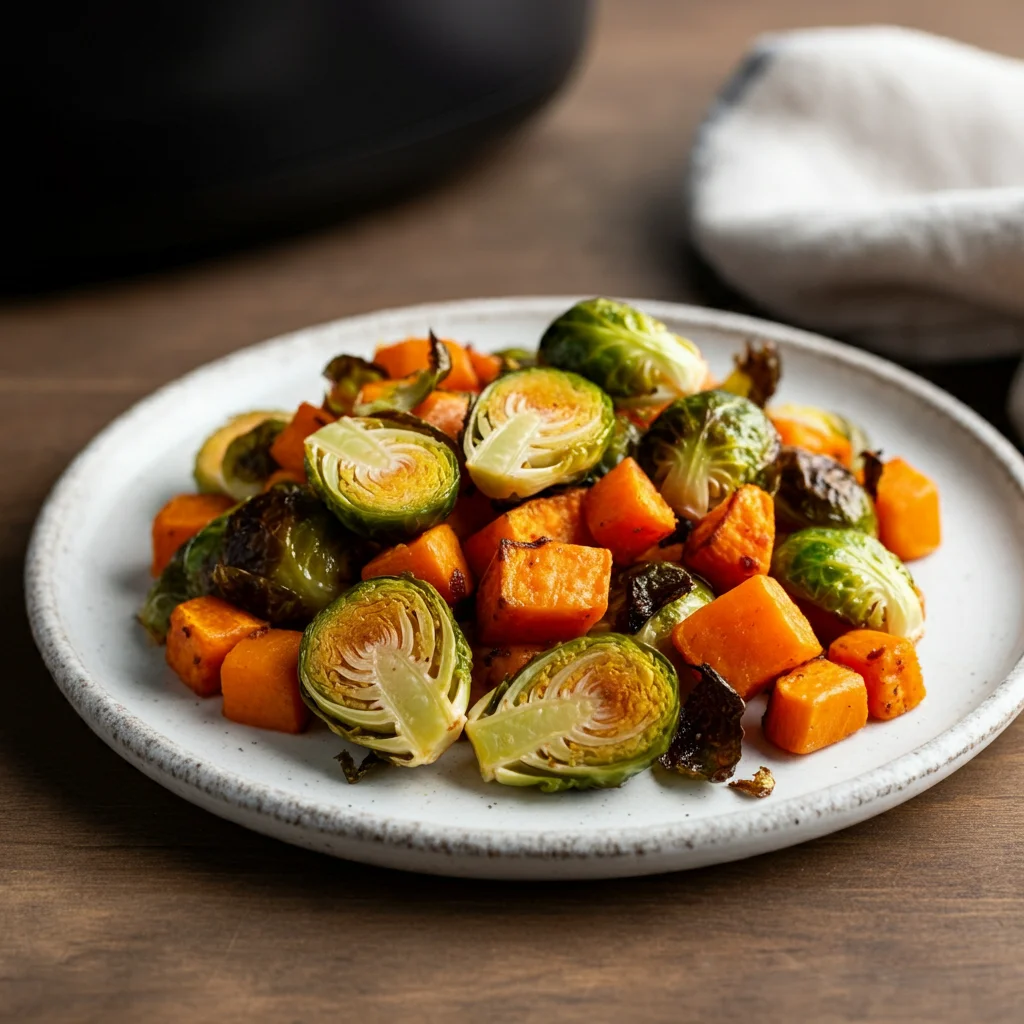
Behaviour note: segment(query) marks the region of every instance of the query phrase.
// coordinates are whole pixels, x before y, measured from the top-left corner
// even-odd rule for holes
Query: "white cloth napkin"
[[[921,32],[881,26],[800,31],[761,37],[720,97],[701,129],[691,157],[688,196],[691,238],[698,252],[724,281],[777,317],[841,336],[896,357],[935,359],[975,358],[1024,352],[1024,63]],[[1024,429],[1024,377],[1020,373],[1011,409],[1018,429]]]

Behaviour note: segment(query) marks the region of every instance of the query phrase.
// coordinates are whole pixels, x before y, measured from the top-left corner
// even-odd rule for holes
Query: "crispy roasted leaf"
[[[613,589],[611,626],[614,630],[627,634],[634,634],[640,630],[650,617],[667,604],[690,592],[694,586],[694,579],[685,569],[671,562],[643,562],[630,566],[619,573],[616,577]]]
[[[735,368],[723,384],[722,389],[749,399],[757,405],[764,408],[777,389],[781,374],[781,363],[775,343],[769,341],[759,344],[749,342],[745,344],[743,355],[734,356]]]
[[[748,780],[744,779],[733,780],[728,783],[729,787],[755,798],[764,798],[770,796],[775,787],[775,780],[770,770],[762,765],[756,772],[753,778]]]
[[[430,331],[429,366],[408,378],[387,382],[378,397],[369,402],[355,402],[354,413],[360,416],[373,416],[392,411],[409,412],[420,404],[451,372],[451,358],[446,346]]]
[[[346,750],[342,750],[334,759],[338,761],[349,784],[356,784],[371,770],[377,765],[387,763],[371,750],[366,755],[357,765],[350,753]]]
[[[873,500],[877,498],[877,489],[884,467],[884,463],[881,458],[881,451],[874,451],[866,450],[859,453],[862,464],[864,483],[864,487]]]
[[[776,520],[781,529],[796,530],[814,526],[856,529],[874,535],[877,529],[875,513],[865,488],[861,486],[852,472],[833,458],[797,447],[783,446],[777,459],[778,485],[774,498]]]
[[[708,664],[693,669],[699,680],[681,708],[678,726],[668,750],[660,759],[661,766],[683,775],[722,783],[731,777],[741,757],[741,746],[744,732],[740,722],[746,705],[738,693]]]

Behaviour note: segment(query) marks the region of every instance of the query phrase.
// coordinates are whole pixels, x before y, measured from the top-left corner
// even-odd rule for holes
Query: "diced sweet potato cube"
[[[468,538],[463,547],[471,569],[477,579],[481,578],[495,555],[502,539],[520,543],[532,543],[543,538],[576,545],[587,545],[593,541],[584,519],[583,504],[587,491],[582,488],[574,488],[553,496],[530,500],[498,517],[488,526]]]
[[[220,672],[224,716],[241,724],[289,733],[303,732],[311,714],[301,698],[298,674],[298,656],[302,635],[301,631],[270,629],[240,640],[226,655]]]
[[[385,575],[389,576],[407,572],[432,585],[449,605],[453,605],[473,592],[474,580],[457,537],[449,525],[441,524],[428,530],[407,544],[399,544],[382,552],[363,567],[362,580]]]
[[[615,563],[630,564],[650,547],[674,532],[676,525],[675,514],[646,474],[633,458],[627,457],[595,484],[585,496],[584,511],[587,527],[596,543],[611,550]]]
[[[458,439],[463,428],[469,407],[469,397],[465,394],[441,390],[435,390],[429,394],[425,400],[413,410],[414,414],[440,430],[454,440]]]
[[[477,598],[477,619],[479,639],[482,643],[499,645],[506,643],[549,644],[584,635],[607,611],[612,562],[611,552],[605,549],[554,542],[524,545],[504,540],[480,583]]]
[[[403,378],[429,367],[430,340],[411,338],[393,344],[377,347],[373,361],[386,370],[391,379]],[[441,339],[450,354],[452,366],[450,373],[439,385],[440,389],[454,391],[479,391],[480,383],[469,355],[465,348],[450,339]]]
[[[695,665],[706,663],[720,673],[745,700],[764,689],[778,676],[820,655],[822,648],[806,619],[777,581],[757,574],[693,613],[673,630],[673,642],[686,662]]]
[[[490,498],[471,485],[469,489],[459,495],[454,508],[446,521],[464,546],[470,537],[500,517]]]
[[[181,545],[201,531],[211,521],[236,504],[232,498],[221,494],[206,493],[202,494],[181,494],[171,499],[157,514],[152,525],[152,540],[153,558],[151,570],[153,576],[159,576]]]
[[[178,605],[171,614],[166,649],[167,662],[185,684],[201,697],[212,696],[220,692],[220,672],[225,657],[238,642],[257,631],[266,628],[266,623],[218,598],[210,596],[193,599]]]
[[[512,676],[536,655],[548,649],[545,645],[525,644],[509,644],[501,647],[474,647],[473,654],[472,686],[470,701],[470,706],[499,684],[508,676]]]
[[[767,738],[777,746],[791,753],[806,754],[838,742],[865,726],[868,715],[867,692],[863,679],[854,671],[826,660],[816,660],[797,668],[778,679],[772,692],[763,722],[763,729]]]
[[[730,590],[752,576],[768,574],[775,537],[774,504],[771,496],[758,487],[748,484],[737,489],[720,505],[698,521],[687,539],[684,549],[684,560],[687,566],[706,578],[718,593]]]
[[[502,362],[498,356],[487,353],[480,352],[467,345],[466,350],[479,381],[481,388],[493,382],[500,373]]]
[[[941,542],[941,520],[938,488],[933,481],[902,459],[896,458],[886,462],[878,481],[875,501],[880,541],[904,562],[924,557],[938,548]]]
[[[320,407],[304,402],[299,407],[290,422],[275,439],[270,450],[271,456],[283,470],[287,470],[302,482],[306,480],[304,442],[307,437],[336,419],[330,412]]]
[[[836,432],[817,428],[800,420],[775,415],[769,412],[769,418],[776,429],[783,445],[801,448],[814,453],[829,456],[847,467],[851,466],[853,455],[852,446],[849,440]]]
[[[832,643],[828,653],[829,660],[855,671],[863,678],[867,692],[869,713],[873,718],[887,720],[897,717],[914,708],[924,699],[926,693],[916,649],[913,643],[905,638],[873,630],[860,629],[847,632]]]

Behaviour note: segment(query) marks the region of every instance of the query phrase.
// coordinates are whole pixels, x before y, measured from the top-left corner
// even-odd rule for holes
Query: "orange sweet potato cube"
[[[443,523],[426,531],[417,538],[384,550],[363,567],[361,574],[363,580],[381,576],[392,576],[407,572],[432,585],[449,605],[454,605],[474,591],[474,580],[457,537],[449,525]]]
[[[152,524],[152,540],[153,558],[151,570],[153,576],[159,576],[182,544],[198,533],[213,520],[235,504],[233,499],[225,495],[208,493],[210,494],[183,494],[175,496],[159,511]]]
[[[220,673],[224,717],[241,724],[288,733],[301,733],[308,724],[310,713],[301,696],[298,674],[298,658],[302,631],[270,629],[253,634],[239,641],[224,658]]]
[[[875,499],[880,541],[904,562],[926,557],[941,545],[941,522],[939,492],[935,483],[900,457],[886,462],[877,484]]]
[[[706,663],[720,673],[745,701],[766,688],[776,677],[820,655],[822,648],[806,618],[775,579],[757,574],[696,611],[678,625],[673,632],[673,642],[686,662],[695,665]]]
[[[213,696],[221,691],[220,673],[225,657],[237,643],[254,632],[266,628],[266,623],[218,598],[208,596],[193,599],[178,605],[171,614],[166,649],[167,662],[185,684],[201,697]]]
[[[304,402],[299,407],[291,420],[274,441],[270,449],[271,456],[283,470],[287,470],[300,480],[305,481],[305,452],[304,443],[306,438],[328,424],[335,421],[333,414],[319,406]]]
[[[602,617],[607,609],[613,555],[608,550],[553,541],[522,545],[504,539],[480,583],[477,596],[477,620],[479,641],[486,644],[547,644],[583,636]]]
[[[832,642],[828,654],[829,660],[857,672],[864,680],[867,691],[869,712],[872,718],[887,720],[898,717],[917,706],[924,698],[926,694],[916,648],[910,640],[883,632],[865,629],[856,629],[845,633]]]

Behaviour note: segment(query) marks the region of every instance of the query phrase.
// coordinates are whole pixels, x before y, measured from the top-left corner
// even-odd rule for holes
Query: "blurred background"
[[[255,0],[209,4],[193,1],[136,6],[118,1],[28,12],[0,72],[10,111],[3,169],[6,241],[0,266],[2,371],[17,380],[58,364],[79,388],[114,385],[133,395],[235,347],[308,323],[383,306],[478,295],[574,292],[682,300],[755,311],[692,258],[683,227],[683,184],[690,143],[716,95],[758,33],[812,25],[896,22],[1010,53],[1024,26],[1024,8],[1004,0],[938,6],[926,0],[813,3],[808,0],[729,0],[687,4],[663,0],[366,0]],[[916,368],[961,395],[1007,431],[1003,398],[1016,358]]]

